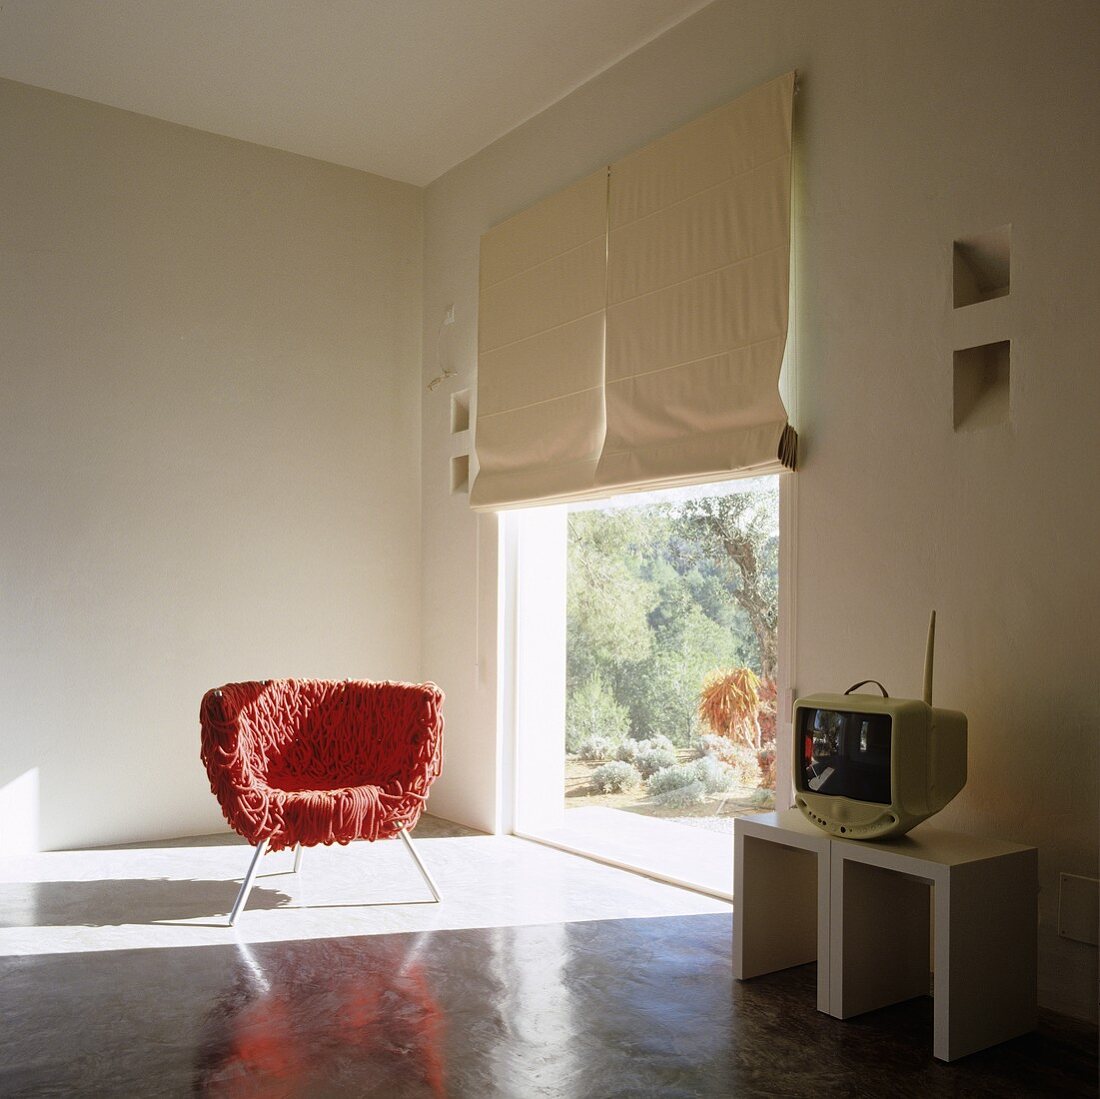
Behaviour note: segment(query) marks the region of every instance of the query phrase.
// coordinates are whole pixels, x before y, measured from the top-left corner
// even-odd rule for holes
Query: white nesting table
[[[734,976],[742,980],[817,960],[817,1008],[827,1014],[830,1010],[830,838],[804,818],[798,810],[734,818]]]
[[[818,960],[818,1009],[843,1019],[934,991],[933,1055],[947,1062],[1030,1031],[1036,1026],[1037,849],[920,826],[908,835],[892,840],[862,842],[827,836],[795,810],[735,819],[735,870],[734,973],[741,979]]]

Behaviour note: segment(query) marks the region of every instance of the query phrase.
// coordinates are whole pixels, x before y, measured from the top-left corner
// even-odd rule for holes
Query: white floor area
[[[416,840],[417,848],[444,898],[436,905],[402,844],[394,841],[307,850],[301,874],[292,875],[293,856],[289,851],[266,856],[247,906],[233,929],[225,924],[251,852],[228,836],[224,845],[168,846],[44,853],[0,858],[0,955],[27,955],[250,942],[726,912],[729,904],[537,843],[513,837],[476,835]]]
[[[586,853],[618,866],[635,867],[664,881],[703,891],[720,898],[732,900],[733,878],[733,836],[603,806],[566,809],[561,827],[543,829],[535,834],[540,839],[569,851]]]

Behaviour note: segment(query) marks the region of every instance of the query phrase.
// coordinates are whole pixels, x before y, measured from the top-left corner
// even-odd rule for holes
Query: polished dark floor
[[[228,946],[47,955],[0,960],[0,1096],[338,1096],[604,1099],[608,1097],[810,1097],[1055,1096],[1096,1095],[1096,1029],[1047,1016],[1038,1033],[944,1066],[931,1058],[931,1001],[921,1000],[841,1023],[814,1010],[814,966],[740,984],[730,978],[731,917],[716,915],[608,921]]]

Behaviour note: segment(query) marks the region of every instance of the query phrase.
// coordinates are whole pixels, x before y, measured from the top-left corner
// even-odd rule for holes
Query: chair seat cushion
[[[336,843],[345,844],[358,839],[382,839],[395,837],[402,828],[414,826],[423,808],[423,797],[410,792],[388,792],[380,786],[363,785],[328,789],[310,789],[291,791],[271,789],[268,820],[264,833],[271,849],[276,850],[300,844],[307,846]]]
[[[270,790],[290,794],[305,794],[329,792],[379,786],[378,782],[372,782],[364,776],[333,776],[327,780],[322,776],[300,776],[285,774],[268,775],[266,783]]]

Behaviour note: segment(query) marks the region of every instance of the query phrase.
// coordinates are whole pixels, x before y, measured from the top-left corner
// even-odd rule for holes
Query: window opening
[[[775,476],[631,495],[520,514],[530,534],[521,538],[519,632],[535,655],[519,675],[521,697],[528,682],[540,701],[519,708],[516,831],[727,896],[732,892],[733,818],[773,807],[775,799],[778,649],[779,478]]]

